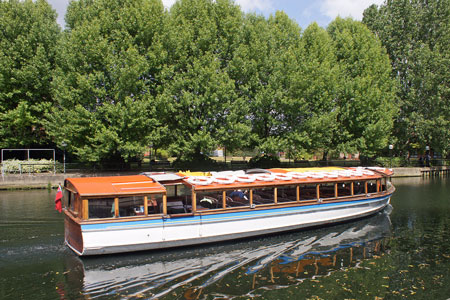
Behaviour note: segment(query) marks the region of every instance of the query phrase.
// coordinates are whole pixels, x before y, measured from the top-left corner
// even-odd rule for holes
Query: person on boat
[[[238,189],[240,190],[233,191],[230,195],[230,196],[233,200],[234,201],[248,201],[248,198],[242,190]]]

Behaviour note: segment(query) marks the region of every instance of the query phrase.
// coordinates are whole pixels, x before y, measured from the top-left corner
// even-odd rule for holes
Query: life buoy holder
[[[212,182],[213,184],[213,179],[211,177],[205,176],[192,176],[187,179],[187,182],[193,185],[210,185]]]

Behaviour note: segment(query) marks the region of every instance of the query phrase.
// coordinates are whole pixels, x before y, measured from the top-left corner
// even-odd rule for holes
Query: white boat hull
[[[92,224],[81,224],[81,231],[84,251],[80,252],[68,244],[78,255],[93,255],[126,252],[165,248],[222,241],[261,235],[310,227],[350,220],[374,214],[389,205],[391,194],[386,194],[375,198],[302,206],[270,208],[261,210],[255,209],[239,212],[229,212],[213,214],[202,214],[164,219]]]

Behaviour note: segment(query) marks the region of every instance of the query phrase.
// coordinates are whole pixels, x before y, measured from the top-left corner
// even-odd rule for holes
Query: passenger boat
[[[67,178],[64,184],[65,242],[77,255],[93,255],[157,249],[237,239],[346,221],[374,214],[387,206],[395,189],[390,180],[392,170],[381,168],[332,168],[295,169],[256,169],[244,171],[211,172],[147,173],[129,176]]]

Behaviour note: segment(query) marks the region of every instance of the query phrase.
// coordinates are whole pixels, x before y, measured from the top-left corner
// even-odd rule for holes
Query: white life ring
[[[369,170],[364,170],[363,169],[362,174],[367,175],[374,175],[374,172],[373,172]]]
[[[249,183],[254,182],[256,178],[251,174],[246,174],[244,175],[238,175],[236,176],[236,180],[239,182]]]
[[[300,172],[288,172],[287,174],[291,176],[293,177],[291,178],[298,179],[304,179],[308,177],[308,175]]]
[[[254,175],[256,180],[265,181],[273,181],[275,180],[275,176],[273,174],[267,173],[263,173],[265,174],[256,174]]]
[[[312,174],[312,178],[321,179],[325,177],[325,175],[324,174],[316,173],[317,174]]]
[[[292,176],[288,174],[280,173],[276,173],[272,175],[276,176],[275,177],[275,179],[287,181],[292,180]]]
[[[221,176],[217,175],[213,177],[213,182],[220,184],[231,184],[235,182],[236,180],[236,176],[232,175],[227,175]]]
[[[213,179],[211,177],[205,176],[192,176],[187,179],[187,182],[193,185],[210,185],[212,182],[213,184]]]

